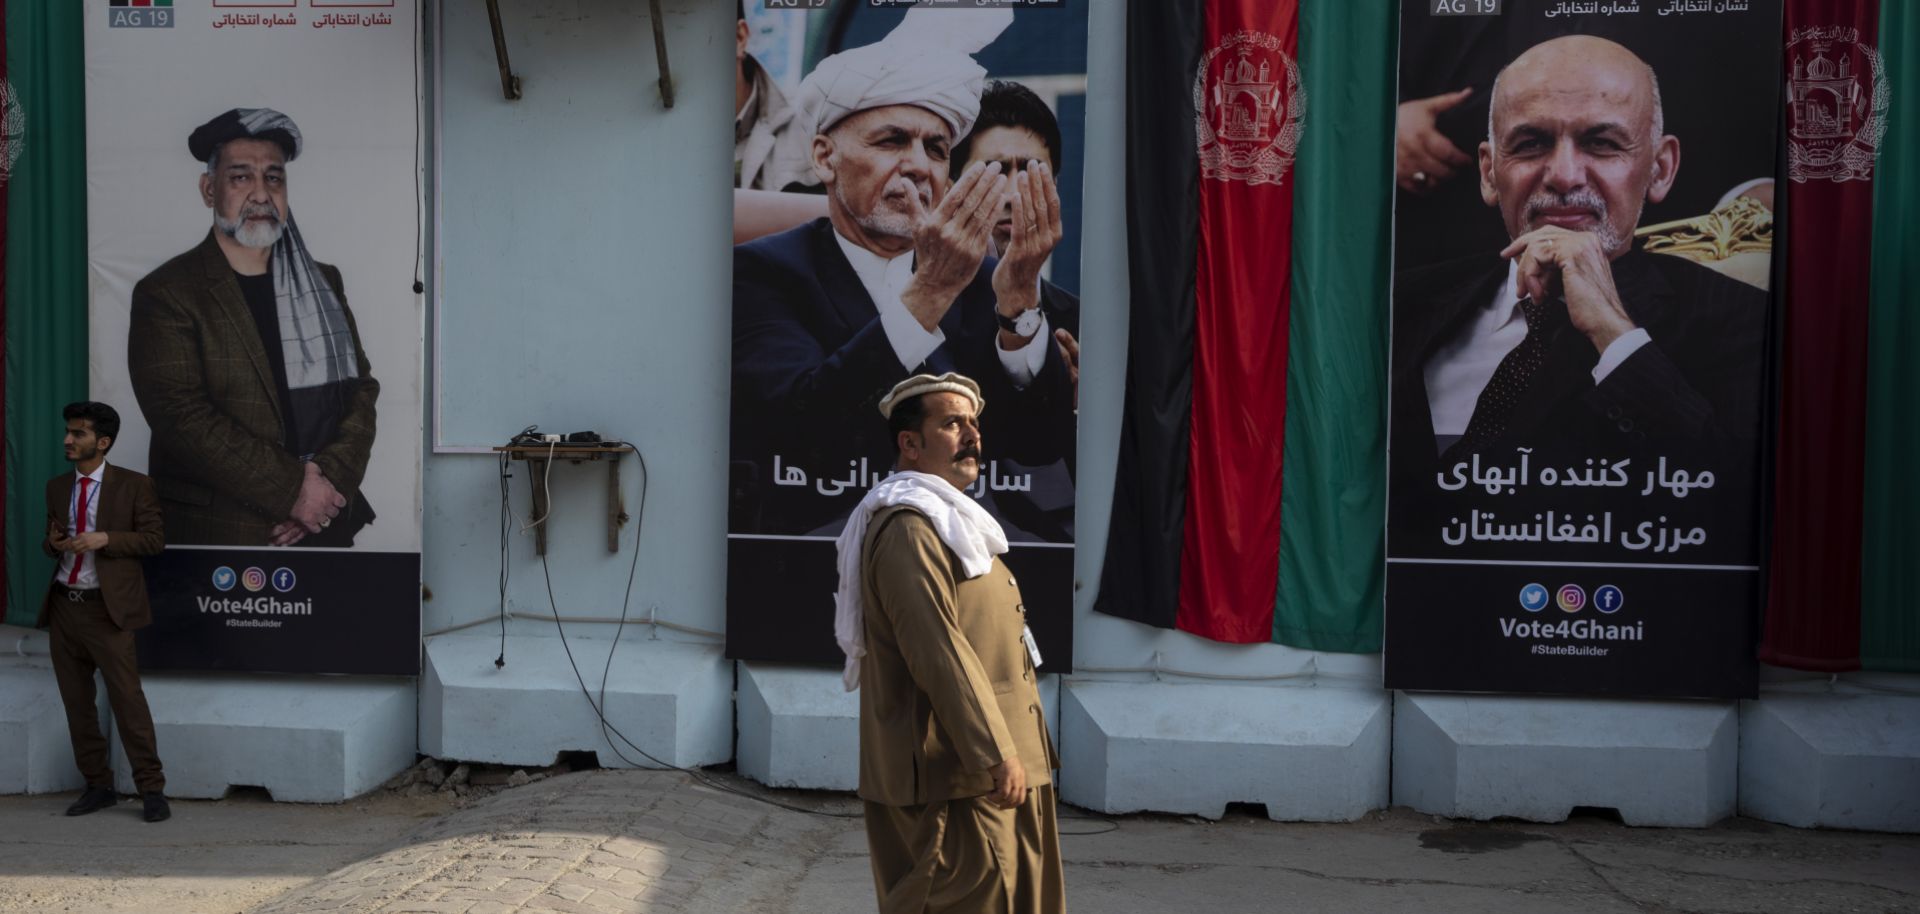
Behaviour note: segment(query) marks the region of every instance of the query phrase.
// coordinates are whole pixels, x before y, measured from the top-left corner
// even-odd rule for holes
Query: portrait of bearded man
[[[271,108],[229,109],[191,132],[187,149],[204,167],[198,189],[214,223],[200,244],[153,270],[133,288],[127,351],[130,383],[152,434],[148,467],[164,506],[167,540],[174,544],[346,547],[376,515],[361,490],[375,433],[375,402],[379,392],[337,269],[312,258],[290,207],[290,163],[303,152],[303,135],[290,117]]]
[[[1395,275],[1390,464],[1395,531],[1430,530],[1433,524],[1409,516],[1431,500],[1410,495],[1435,492],[1436,474],[1479,455],[1509,463],[1523,449],[1534,466],[1585,466],[1592,460],[1651,462],[1662,456],[1716,473],[1722,494],[1745,504],[1756,468],[1767,303],[1763,291],[1680,257],[1649,254],[1633,243],[1643,208],[1668,196],[1681,173],[1681,139],[1667,131],[1655,72],[1619,43],[1590,36],[1566,36],[1537,44],[1508,63],[1493,84],[1488,131],[1477,158],[1481,202],[1499,216],[1509,241],[1504,248]],[[1725,547],[1744,555],[1744,544],[1731,537]],[[1751,510],[1729,504],[1727,518]]]

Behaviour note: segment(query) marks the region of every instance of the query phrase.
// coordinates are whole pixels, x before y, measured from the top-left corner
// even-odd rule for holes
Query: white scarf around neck
[[[879,510],[898,505],[908,506],[925,516],[943,543],[957,555],[968,580],[988,573],[994,557],[1008,551],[1008,541],[998,522],[971,497],[938,476],[914,471],[900,471],[873,487],[854,510],[837,541],[839,582],[835,597],[835,639],[846,657],[842,682],[849,693],[859,687],[861,658],[865,655],[864,608],[862,597],[862,550],[870,520]]]

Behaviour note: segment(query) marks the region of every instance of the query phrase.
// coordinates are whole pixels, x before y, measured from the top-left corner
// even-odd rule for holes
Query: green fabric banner
[[[1300,58],[1308,101],[1305,128],[1296,163],[1290,343],[1282,496],[1280,565],[1273,640],[1290,646],[1336,652],[1378,652],[1382,642],[1387,344],[1397,10],[1393,4],[1302,0]]]
[[[1920,366],[1912,356],[1920,346],[1920,313],[1913,305],[1920,285],[1920,188],[1920,11],[1913,3],[1883,0],[1878,49],[1890,95],[1886,130],[1873,176],[1875,193],[1873,226],[1864,515],[1862,576],[1861,666],[1868,670],[1920,672],[1920,562],[1920,480],[1911,469],[1920,452]]]
[[[7,187],[5,384],[7,593],[6,623],[32,625],[52,566],[38,548],[43,536],[45,480],[67,469],[60,447],[62,406],[85,397],[88,386],[88,312],[82,3],[64,2],[14,2],[6,5],[6,73],[26,117],[25,142]],[[115,404],[124,414],[136,406]]]

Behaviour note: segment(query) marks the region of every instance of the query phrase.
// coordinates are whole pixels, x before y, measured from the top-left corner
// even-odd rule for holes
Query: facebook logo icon
[[[1616,612],[1623,606],[1624,598],[1622,591],[1618,587],[1611,585],[1604,585],[1593,592],[1593,603],[1598,612],[1609,614]]]
[[[292,570],[284,566],[278,568],[273,572],[271,582],[276,591],[283,593],[291,592],[296,583],[296,577]]]

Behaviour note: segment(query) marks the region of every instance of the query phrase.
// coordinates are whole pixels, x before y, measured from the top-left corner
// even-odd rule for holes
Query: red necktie
[[[80,490],[78,498],[78,504],[75,514],[75,536],[87,532],[86,521],[88,502],[88,493],[90,478],[82,476],[80,480]],[[70,586],[77,584],[82,564],[85,558],[85,553],[77,553],[66,583]]]

